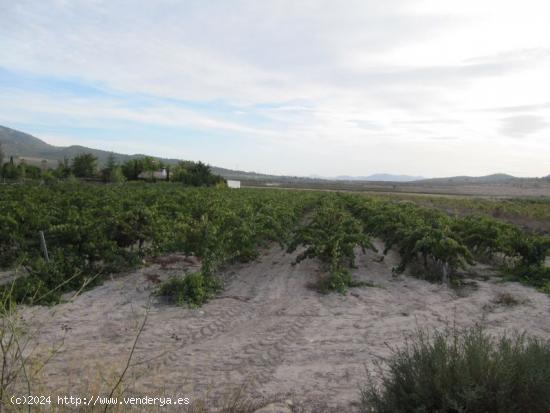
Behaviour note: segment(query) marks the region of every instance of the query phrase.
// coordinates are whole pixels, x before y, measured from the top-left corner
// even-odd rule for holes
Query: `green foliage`
[[[202,273],[206,276],[213,276],[222,264],[234,261],[246,261],[257,256],[259,248],[271,241],[282,243],[286,240],[303,213],[318,196],[306,193],[298,195],[277,191],[245,190],[237,192],[225,189],[203,188],[186,188],[166,183],[157,185],[131,184],[120,186],[62,182],[49,185],[0,186],[0,267],[25,266],[33,276],[18,282],[14,298],[19,301],[37,302],[28,298],[41,295],[58,281],[70,279],[77,274],[73,282],[66,284],[47,297],[54,302],[65,291],[82,287],[92,277],[100,281],[103,275],[136,266],[143,258],[151,255],[179,251],[199,257],[202,262]],[[38,233],[43,230],[52,261],[48,264],[43,264]]]
[[[320,289],[343,291],[353,283],[348,268],[353,265],[356,247],[372,248],[369,236],[374,235],[384,240],[386,250],[395,246],[401,256],[399,272],[412,263],[436,264],[450,275],[479,255],[499,254],[505,256],[511,267],[510,272],[516,279],[546,291],[549,285],[548,269],[543,264],[549,245],[548,238],[524,232],[514,226],[483,217],[458,218],[410,203],[400,203],[354,195],[337,195],[324,193],[245,189],[236,191],[220,188],[194,188],[166,183],[155,184],[131,183],[124,185],[103,185],[79,182],[70,176],[58,183],[51,177],[46,185],[28,182],[21,185],[0,185],[0,267],[27,266],[31,275],[41,273],[43,277],[29,277],[26,283],[20,282],[16,299],[26,301],[37,293],[31,286],[51,279],[51,283],[43,287],[43,292],[60,280],[66,280],[77,274],[75,281],[52,294],[58,296],[67,288],[80,288],[90,278],[133,267],[149,256],[177,251],[201,258],[203,276],[212,276],[225,264],[238,261],[247,261],[257,257],[259,249],[273,242],[288,246],[289,252],[301,245],[306,248],[297,259],[319,258],[328,274],[320,284]],[[38,233],[44,231],[52,262],[46,266],[42,263]]]
[[[546,281],[543,263],[550,250],[550,238],[524,232],[514,225],[502,222],[488,216],[476,216],[460,217],[448,215],[441,211],[420,206],[410,202],[394,202],[389,200],[348,196],[346,200],[348,207],[353,214],[362,221],[366,232],[381,238],[385,243],[385,253],[395,246],[401,257],[400,264],[395,268],[396,272],[403,272],[410,263],[419,262],[424,265],[424,274],[429,274],[431,266],[435,265],[440,268],[439,278],[444,279],[456,275],[458,269],[464,268],[465,264],[472,264],[474,257],[492,257],[496,254],[506,257],[518,268],[512,272],[531,273],[530,277],[518,276],[525,282],[538,287]]]
[[[5,179],[12,180],[16,180],[22,178],[22,173],[24,173],[24,169],[18,166],[14,163],[13,157],[10,157],[10,161],[6,163],[4,163],[1,169],[2,169],[2,177]]]
[[[525,198],[505,199],[496,199],[467,197],[419,196],[398,194],[399,199],[404,198],[417,204],[432,208],[436,208],[454,215],[477,215],[482,214],[502,221],[531,220],[536,220],[542,222],[550,222],[550,201],[548,198],[534,199]]]
[[[28,261],[25,266],[27,270],[28,274],[20,276],[10,285],[3,286],[2,290],[4,293],[9,290],[12,300],[18,303],[49,305],[58,303],[62,294],[69,291],[77,291],[84,288],[96,285],[99,280],[97,276],[92,275],[91,269],[86,270],[86,266],[78,258],[72,257],[66,258],[57,252],[51,261],[47,262],[43,259],[39,257]]]
[[[377,386],[371,376],[362,392],[362,413],[381,413],[431,412],[450,413],[464,412],[473,413],[539,413],[547,412],[550,405],[550,344],[524,335],[494,339],[481,328],[476,326],[466,330],[450,329],[435,332],[431,338],[428,333],[421,331],[402,349],[397,350],[389,362],[389,371],[383,375],[381,386]]]
[[[115,158],[113,154],[110,154],[107,161],[106,166],[101,171],[101,177],[103,182],[116,183],[120,183],[125,181],[125,177],[122,170],[121,166],[117,163]]]
[[[288,252],[293,252],[300,244],[307,248],[297,256],[296,263],[308,258],[318,258],[324,263],[329,272],[329,276],[322,280],[319,286],[322,291],[334,290],[344,293],[351,283],[351,275],[344,265],[354,266],[355,252],[355,247],[361,247],[364,252],[366,248],[374,249],[369,237],[363,231],[361,223],[357,220],[336,201],[330,198],[325,198],[313,213],[310,222],[298,229],[293,239],[288,245]]]
[[[455,219],[453,225],[453,229],[457,234],[462,242],[478,257],[483,257],[492,258],[495,253],[502,252],[506,249],[510,242],[510,240],[519,235],[519,230],[511,225],[485,216],[467,216],[467,217]]]
[[[114,183],[122,183],[126,180],[124,175],[120,166],[116,166],[110,171],[109,178],[109,182]]]
[[[214,276],[205,275],[202,271],[195,272],[187,274],[183,277],[173,277],[161,284],[157,291],[157,295],[166,297],[172,302],[178,305],[183,305],[186,303],[192,307],[201,305],[206,302],[221,290],[221,282]]]
[[[71,169],[74,175],[79,178],[90,178],[94,177],[97,171],[97,158],[90,153],[86,153],[75,156],[72,162]]]
[[[146,173],[145,175],[147,179],[153,181],[155,172],[165,168],[164,164],[160,160],[154,159],[156,158],[145,156],[147,157],[132,159],[127,161],[122,164],[121,169],[122,174],[126,180],[139,180],[141,174]],[[145,177],[142,175],[141,178]]]
[[[510,249],[518,255],[521,260],[520,265],[523,266],[541,265],[550,251],[550,238],[535,235],[525,234],[517,234],[517,236],[513,237],[510,242]]]
[[[63,161],[59,161],[58,164],[57,168],[53,172],[55,177],[59,179],[65,179],[69,177],[72,173],[72,172],[69,160],[66,157]]]
[[[444,279],[453,275],[457,269],[462,268],[467,263],[471,263],[472,259],[470,251],[461,241],[458,233],[452,228],[453,222],[452,218],[439,211],[420,207],[411,203],[399,203],[370,199],[365,199],[348,197],[347,202],[350,209],[363,223],[366,232],[381,238],[385,244],[384,254],[392,248],[396,246],[401,256],[400,264],[395,268],[396,273],[403,272],[411,262],[419,261],[423,264],[426,271],[434,264],[440,268],[440,277]]]
[[[185,185],[198,187],[203,186],[214,186],[220,183],[225,183],[225,180],[221,177],[212,173],[209,166],[204,164],[201,162],[196,163],[180,162],[172,173],[172,180],[181,182]]]
[[[37,180],[41,178],[42,176],[42,170],[40,167],[32,165],[24,165],[25,172],[24,175],[26,179],[33,179]]]
[[[19,247],[23,240],[19,231],[18,228],[17,214],[11,213],[7,213],[3,214],[0,214],[0,268],[8,266],[15,263],[21,252]]]
[[[122,166],[122,172],[124,176],[127,180],[137,180],[140,174],[145,171],[145,167],[143,159],[132,159],[125,162]]]
[[[49,170],[46,170],[42,172],[42,178],[45,184],[51,185],[55,183],[57,180],[53,172]]]
[[[550,267],[547,267],[544,263],[536,264],[530,264],[530,265],[519,263],[520,264],[507,269],[507,273],[511,278],[512,280],[516,280],[528,285],[533,286],[546,293],[550,293]]]
[[[162,168],[163,167],[162,162],[159,161],[152,157],[147,156],[142,159],[144,172],[145,171],[149,174],[149,178],[150,180],[154,180],[154,172]]]
[[[332,291],[335,291],[341,294],[345,294],[349,287],[359,286],[363,284],[354,282],[351,275],[350,271],[348,269],[339,267],[331,267],[327,276],[319,280],[317,287],[320,293],[328,293]]]

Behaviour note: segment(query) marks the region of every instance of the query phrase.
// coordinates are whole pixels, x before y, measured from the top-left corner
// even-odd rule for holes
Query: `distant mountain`
[[[338,176],[333,179],[339,180],[350,181],[359,181],[382,182],[409,182],[421,180],[427,179],[426,178],[419,176],[402,175],[382,174],[375,174],[367,176]]]
[[[98,158],[99,164],[104,164],[112,153],[120,163],[130,159],[146,156],[140,154],[128,155],[90,148],[82,146],[76,145],[65,147],[51,145],[31,135],[12,129],[6,127],[0,126],[0,142],[6,155],[21,158],[29,159],[31,162],[36,161],[45,160],[54,164],[53,166],[57,165],[57,161],[61,161],[66,158],[70,159],[79,154],[86,153],[91,153]],[[179,160],[173,159],[162,159],[167,163],[175,163]]]
[[[533,179],[531,178],[519,178],[508,174],[500,173],[477,177],[467,176],[458,176],[454,177],[438,178],[427,179],[420,181],[423,183],[452,184],[496,184],[500,183],[504,184],[519,180],[528,179]]]
[[[291,176],[278,176],[245,171],[233,170],[211,166],[212,171],[228,179],[234,179],[254,181],[282,183],[318,184],[333,181],[346,181],[355,185],[364,185],[364,182],[398,182],[404,185],[425,184],[447,185],[470,184],[504,184],[523,180],[527,178],[518,178],[505,174],[495,174],[481,177],[459,176],[455,177],[426,179],[419,176],[380,174],[365,176],[340,176],[333,178],[326,178],[318,176],[305,177]],[[118,162],[124,162],[130,159],[144,157],[143,153],[130,155],[110,152],[76,145],[65,147],[51,145],[33,136],[4,126],[0,126],[0,142],[5,155],[26,160],[29,164],[33,163],[38,164],[45,159],[50,167],[55,167],[58,161],[74,158],[77,154],[91,153],[98,158],[100,165],[104,165],[111,153]],[[168,164],[176,164],[179,159],[157,158]],[[543,179],[550,179],[550,174],[549,176]]]
[[[115,159],[121,163],[131,159],[143,157],[147,155],[139,154],[129,155],[100,150],[77,145],[65,147],[51,145],[33,136],[4,126],[0,126],[0,143],[6,156],[14,156],[15,158],[24,159],[30,164],[38,164],[43,160],[47,161],[49,166],[53,167],[57,166],[58,161],[74,158],[76,155],[84,153],[91,153],[96,156],[100,165],[104,165],[110,155],[114,155]],[[213,173],[219,174],[227,178],[242,179],[261,179],[270,175],[265,175],[242,171],[235,171],[223,168],[212,166]],[[181,160],[166,158],[157,158],[168,164],[175,164]]]

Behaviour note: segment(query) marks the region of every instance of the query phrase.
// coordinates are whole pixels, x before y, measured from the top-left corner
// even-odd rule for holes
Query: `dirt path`
[[[376,255],[370,252],[358,258],[355,277],[373,283],[377,287],[353,288],[346,297],[338,294],[320,295],[306,286],[318,276],[318,264],[312,260],[292,266],[294,257],[273,246],[254,262],[232,266],[224,273],[229,280],[222,296],[196,310],[167,305],[156,298],[152,300],[146,326],[139,340],[125,384],[127,391],[144,395],[189,396],[193,399],[206,398],[213,405],[227,399],[233,390],[246,383],[247,393],[254,397],[292,399],[297,410],[309,412],[353,411],[359,388],[365,377],[365,366],[372,368],[377,361],[382,361],[391,354],[390,347],[402,344],[407,334],[419,327],[439,327],[455,322],[461,327],[481,321],[494,333],[517,328],[550,339],[550,297],[518,284],[476,280],[477,288],[459,293],[446,287],[404,276],[394,280],[390,272],[397,259],[391,254],[381,263],[373,261]],[[50,308],[24,308],[23,315],[31,330],[36,330],[40,348],[43,352],[55,345],[62,345],[43,372],[45,387],[53,391],[74,393],[107,388],[124,366],[156,279],[196,268],[176,255],[162,264],[155,264],[125,276],[116,278],[70,302]],[[510,306],[498,302],[503,293],[509,293],[519,304]]]

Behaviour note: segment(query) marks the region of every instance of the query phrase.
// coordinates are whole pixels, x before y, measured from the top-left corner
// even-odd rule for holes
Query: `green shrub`
[[[97,272],[94,276],[92,270],[85,267],[82,263],[75,259],[64,257],[60,254],[53,255],[52,261],[48,262],[41,258],[36,258],[29,261],[25,265],[28,274],[16,278],[12,283],[4,285],[0,287],[0,293],[9,294],[14,302],[33,305],[51,305],[59,302],[63,293],[71,291],[79,291],[97,285],[101,280]]]
[[[318,290],[323,293],[327,293],[331,291],[336,291],[343,294],[347,291],[348,287],[353,286],[353,282],[351,274],[348,269],[336,268],[330,271],[327,276],[321,279],[317,285]]]
[[[513,280],[519,281],[527,285],[530,285],[535,287],[542,291],[547,292],[548,287],[550,284],[550,267],[547,267],[544,263],[538,264],[532,264],[528,265],[520,263],[518,265],[511,267],[506,270],[509,277]]]
[[[375,250],[369,236],[364,232],[360,221],[354,218],[347,210],[343,208],[342,204],[331,198],[326,198],[314,211],[310,221],[297,230],[286,251],[293,252],[300,246],[304,246],[305,250],[298,255],[295,261],[297,263],[309,258],[318,258],[330,275],[320,280],[318,287],[322,292],[335,291],[343,293],[353,284],[351,275],[346,267],[354,267],[355,257],[355,248],[360,246],[364,253],[367,248]]]
[[[361,411],[372,413],[429,412],[452,413],[464,412],[473,413],[541,413],[550,411],[550,343],[520,335],[492,339],[481,327],[477,326],[466,330],[450,329],[435,332],[432,337],[421,330],[404,348],[397,350],[389,364],[389,369],[383,376],[381,385],[377,386],[370,375],[367,386],[362,390]]]
[[[157,295],[166,297],[172,302],[178,305],[183,305],[186,303],[193,307],[202,305],[215,295],[214,294],[220,290],[221,286],[219,280],[213,276],[206,276],[200,271],[196,272],[190,273],[183,277],[173,277],[162,283],[157,291]]]

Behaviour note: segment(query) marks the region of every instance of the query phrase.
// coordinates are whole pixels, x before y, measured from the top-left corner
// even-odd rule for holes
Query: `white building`
[[[167,178],[167,172],[166,168],[161,170],[153,171],[149,171],[143,172],[138,175],[138,178],[143,179],[149,179],[166,180]]]
[[[227,180],[227,186],[230,188],[240,188],[241,186],[241,182],[237,180]]]

